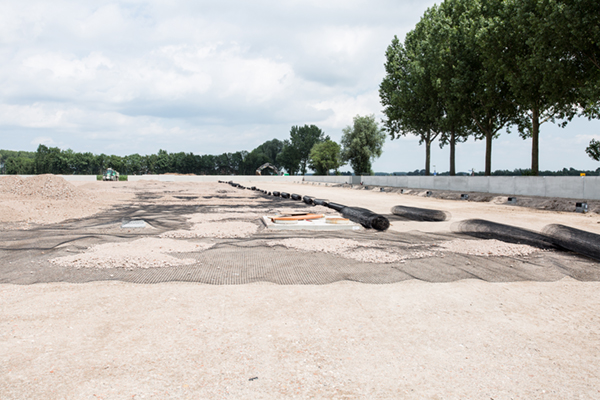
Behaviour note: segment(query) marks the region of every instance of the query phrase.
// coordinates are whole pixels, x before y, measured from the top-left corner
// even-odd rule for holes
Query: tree
[[[385,141],[385,133],[383,129],[378,126],[374,115],[362,116],[356,115],[353,120],[353,126],[349,126],[343,129],[343,133],[341,141],[343,149],[341,155],[344,162],[349,161],[355,175],[372,175],[373,173],[371,166],[374,159],[381,156],[383,145]]]
[[[269,141],[267,141],[262,144],[252,151],[264,154],[267,157],[268,161],[264,161],[270,163],[274,165],[278,168],[281,168],[277,161],[278,154],[282,151],[284,143],[276,138]]]
[[[329,171],[333,169],[336,173],[340,166],[343,165],[341,157],[341,146],[335,142],[330,140],[327,140],[323,142],[315,144],[311,150],[309,157],[309,167],[315,171],[316,175],[329,175]]]
[[[283,146],[282,151],[278,154],[277,159],[278,164],[282,166],[290,175],[296,175],[300,168],[301,156],[297,148],[291,144],[290,140],[285,140]]]
[[[549,121],[554,122],[558,119],[563,119],[563,128],[579,111],[580,94],[578,87],[584,78],[579,63],[565,56],[565,52],[555,45],[556,37],[565,36],[547,19],[558,7],[557,1],[541,0],[508,0],[499,9],[499,16],[490,23],[483,39],[486,43],[485,66],[499,71],[508,84],[513,101],[519,106],[519,112],[515,120],[522,138],[532,138],[531,168],[533,176],[539,174],[539,150],[540,126]]]
[[[420,138],[420,144],[425,143],[426,153],[425,169],[428,176],[430,172],[430,154],[431,144],[441,133],[440,121],[443,116],[443,111],[439,98],[439,94],[433,82],[432,76],[431,48],[427,41],[427,26],[426,21],[422,19],[413,31],[409,32],[406,36],[404,45],[395,37],[386,52],[386,75],[380,86],[380,94],[381,102],[384,107],[384,126],[392,139],[412,133]]]
[[[297,126],[292,126],[290,133],[290,144],[294,149],[294,156],[299,159],[299,166],[300,171],[303,175],[306,174],[310,151],[315,144],[329,139],[329,136],[325,136],[323,131],[314,125],[305,125],[301,127]],[[287,158],[291,153],[284,157]]]
[[[590,142],[589,146],[586,148],[586,152],[589,156],[591,158],[597,161],[600,161],[600,141],[598,141],[594,139],[593,138]]]

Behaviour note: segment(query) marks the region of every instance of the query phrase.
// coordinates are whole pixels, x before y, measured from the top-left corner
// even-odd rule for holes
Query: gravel
[[[179,240],[155,238],[147,237],[130,242],[122,243],[109,243],[97,245],[89,248],[83,253],[51,259],[50,262],[55,265],[77,268],[123,268],[127,269],[148,268],[160,268],[192,264],[196,261],[192,259],[181,259],[171,256],[170,253],[186,253],[203,251],[213,246],[213,243],[196,243]]]
[[[179,230],[166,232],[160,235],[161,238],[200,238],[204,237],[221,238],[233,238],[246,237],[252,235],[257,231],[258,227],[257,225],[249,222],[235,221],[230,221],[226,222],[211,222],[195,224],[194,225],[191,230]]]
[[[483,256],[525,256],[542,250],[528,245],[507,243],[493,239],[487,240],[466,240],[458,239],[453,241],[444,242],[439,245],[443,251],[448,251],[461,254]]]
[[[89,194],[77,188],[65,180],[61,177],[49,174],[43,174],[23,179],[17,176],[12,176],[0,178],[0,193],[9,193],[17,196],[58,200],[65,200],[76,199],[85,197],[89,197]]]

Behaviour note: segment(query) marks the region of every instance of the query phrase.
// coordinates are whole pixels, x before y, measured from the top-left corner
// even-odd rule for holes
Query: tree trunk
[[[430,140],[426,140],[425,142],[426,146],[426,158],[425,175],[428,176],[430,175],[430,161],[431,153],[430,149],[431,145],[431,141]]]
[[[456,175],[455,168],[455,151],[456,141],[455,132],[453,131],[451,132],[450,145],[450,176],[454,176]]]
[[[540,126],[539,119],[539,110],[536,106],[532,111],[532,150],[531,169],[534,176],[539,175],[539,130]]]
[[[490,176],[491,174],[491,168],[492,148],[492,144],[493,136],[492,132],[488,130],[486,133],[486,145],[485,166],[485,176]]]

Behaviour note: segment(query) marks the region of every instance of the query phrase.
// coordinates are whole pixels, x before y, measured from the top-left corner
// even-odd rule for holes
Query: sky
[[[180,0],[121,1],[7,0],[0,3],[0,149],[35,151],[39,144],[77,151],[120,155],[156,153],[160,149],[198,154],[218,154],[252,149],[271,138],[286,140],[293,125],[315,124],[336,142],[356,115],[374,114],[379,122],[383,118],[378,89],[384,75],[385,51],[395,34],[402,40],[435,1],[391,0],[184,1]],[[595,170],[600,164],[587,156],[584,150],[592,138],[600,139],[600,120],[576,119],[563,129],[549,123],[541,125],[540,168],[554,170],[569,167]],[[411,171],[424,168],[425,150],[414,135],[394,140],[387,139],[382,157],[373,162],[373,170],[382,172]],[[532,144],[514,132],[493,141],[492,169],[529,168]],[[484,170],[485,142],[472,140],[457,146],[457,171]],[[432,164],[438,172],[449,170],[449,150],[433,143]]]

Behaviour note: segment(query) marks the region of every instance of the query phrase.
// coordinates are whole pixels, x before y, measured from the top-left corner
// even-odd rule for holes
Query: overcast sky
[[[35,151],[39,143],[76,151],[124,155],[156,153],[160,149],[207,154],[251,150],[268,139],[287,139],[292,125],[316,124],[338,142],[343,128],[351,124],[354,115],[375,114],[379,121],[382,117],[377,88],[384,75],[384,52],[395,34],[402,40],[435,1],[395,0],[181,1],[177,0],[135,1],[51,1],[7,0],[0,3],[0,149]],[[600,122],[581,119],[562,129],[549,124],[542,125],[540,169],[580,168],[595,169],[600,166],[583,152],[591,138],[600,139]],[[386,142],[383,156],[374,163],[374,171],[410,171],[423,168],[425,151],[414,136]],[[530,167],[530,142],[505,133],[494,143],[493,170]],[[457,170],[484,169],[484,143],[470,141],[457,147]],[[448,171],[448,149],[440,149],[435,143],[431,161],[438,171]]]

